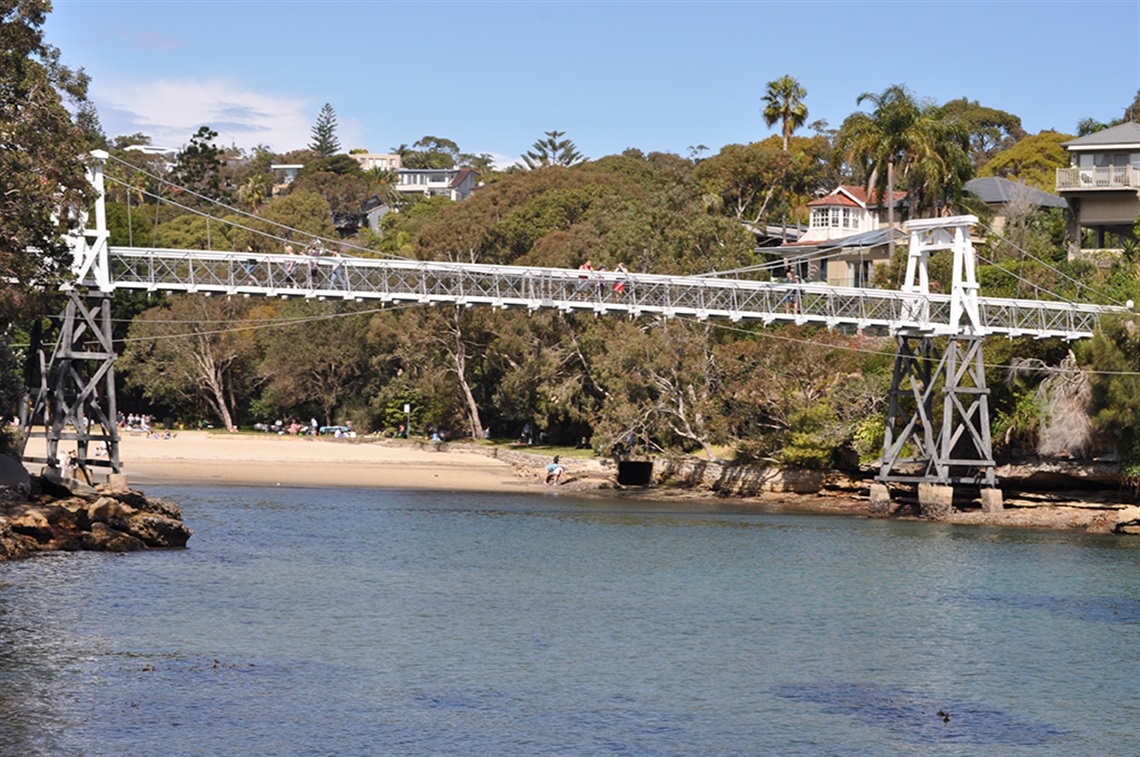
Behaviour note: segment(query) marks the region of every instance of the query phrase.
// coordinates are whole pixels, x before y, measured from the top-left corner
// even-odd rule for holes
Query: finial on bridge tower
[[[981,321],[978,297],[979,287],[976,274],[976,257],[970,238],[970,227],[978,223],[978,219],[972,215],[930,219],[918,219],[905,224],[910,236],[906,277],[902,292],[924,296],[930,294],[928,266],[930,252],[946,249],[952,250],[953,258],[950,309],[949,318],[946,324],[928,322],[929,312],[929,301],[923,301],[921,317],[917,318],[939,335],[965,335],[984,336],[987,332]]]
[[[108,255],[109,232],[107,228],[103,166],[109,158],[109,153],[103,150],[94,150],[89,153],[87,177],[97,194],[95,201],[95,228],[89,228],[89,218],[87,213],[83,214],[81,220],[82,229],[76,234],[70,236],[73,255],[72,268],[76,285],[93,279],[96,287],[103,292],[109,292],[113,290],[110,278]]]

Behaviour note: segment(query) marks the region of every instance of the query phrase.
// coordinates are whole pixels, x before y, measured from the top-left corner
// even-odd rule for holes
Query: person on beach
[[[544,481],[544,485],[553,485],[559,483],[560,477],[564,473],[564,469],[560,464],[560,456],[555,456],[552,462],[546,466]]]

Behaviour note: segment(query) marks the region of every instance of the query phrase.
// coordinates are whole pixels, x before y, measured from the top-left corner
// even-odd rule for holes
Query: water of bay
[[[0,755],[357,755],[1134,754],[1140,752],[1140,549],[1136,539],[807,515],[723,512],[705,508],[555,496],[269,488],[154,488],[148,491],[180,503],[195,534],[186,551],[52,555],[0,566]]]

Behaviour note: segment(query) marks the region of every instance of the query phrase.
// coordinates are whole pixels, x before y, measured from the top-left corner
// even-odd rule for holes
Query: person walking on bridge
[[[309,261],[309,285],[311,289],[316,288],[319,282],[320,277],[319,266],[319,259],[322,253],[320,242],[315,239],[308,249]]]
[[[288,257],[283,265],[285,284],[291,288],[296,288],[296,283],[295,273],[297,264],[296,253],[292,245],[286,245],[285,252]]]
[[[343,256],[339,248],[334,247],[331,252],[333,259],[333,264],[330,273],[330,283],[333,288],[342,289],[346,288],[343,272],[344,262]]]
[[[247,245],[246,250],[247,258],[245,262],[245,270],[247,277],[248,283],[255,286],[259,284],[256,275],[257,260],[254,256],[254,251],[252,245]]]

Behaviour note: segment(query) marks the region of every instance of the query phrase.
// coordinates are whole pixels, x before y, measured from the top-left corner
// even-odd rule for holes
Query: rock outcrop
[[[0,560],[25,557],[38,551],[134,551],[147,549],[184,547],[193,532],[182,522],[181,512],[176,505],[125,487],[107,483],[94,487],[69,479],[32,477],[29,495],[9,491],[0,504]]]

